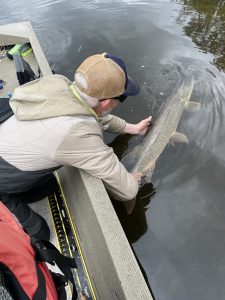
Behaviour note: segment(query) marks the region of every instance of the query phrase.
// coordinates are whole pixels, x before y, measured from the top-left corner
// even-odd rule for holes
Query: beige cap
[[[121,95],[125,92],[126,79],[126,75],[121,67],[114,61],[108,57],[106,53],[102,53],[104,54],[99,54],[88,57],[78,68],[76,72],[80,72],[85,79],[87,83],[87,87],[86,88],[77,82],[76,83],[78,89],[86,94],[86,95],[100,99],[104,99],[111,98]]]

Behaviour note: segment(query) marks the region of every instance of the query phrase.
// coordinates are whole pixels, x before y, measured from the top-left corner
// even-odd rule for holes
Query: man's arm
[[[138,185],[137,178],[127,171],[114,153],[112,148],[108,147],[103,141],[102,136],[101,129],[97,123],[95,123],[82,122],[72,128],[58,148],[55,155],[54,159],[61,164],[66,165],[70,165],[79,168],[96,177],[102,179],[108,189],[117,200],[130,200],[134,198],[138,191]]]
[[[124,130],[126,125],[126,121],[123,119],[113,115],[109,114],[107,116],[100,118],[100,123],[104,130],[104,131],[108,131],[114,133],[124,133]]]
[[[109,131],[115,133],[120,133],[139,134],[144,135],[147,131],[152,120],[152,117],[150,116],[136,124],[127,123],[126,121],[120,118],[113,115],[107,115],[106,117],[102,118],[100,122],[103,127],[104,130]]]
[[[136,124],[134,124],[126,123],[126,125],[124,129],[124,133],[135,134],[139,134],[144,135],[147,131],[152,120],[152,118],[151,116],[143,120]]]

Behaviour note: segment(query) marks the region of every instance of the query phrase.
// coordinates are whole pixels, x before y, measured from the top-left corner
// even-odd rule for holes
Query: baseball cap
[[[99,100],[103,99],[112,98],[118,98],[122,95],[121,99],[124,99],[128,96],[133,96],[138,94],[140,90],[138,83],[133,79],[127,75],[126,67],[124,61],[120,58],[111,54],[105,53],[97,54],[89,57],[80,65],[76,71],[82,74],[86,81],[88,85],[83,86],[78,82],[76,82],[77,88],[87,95],[93,97],[98,98]]]

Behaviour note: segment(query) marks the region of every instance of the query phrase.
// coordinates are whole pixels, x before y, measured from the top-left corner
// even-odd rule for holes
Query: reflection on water
[[[217,66],[217,68],[221,70],[225,70],[225,58],[224,54],[225,46],[225,2],[222,0],[206,0],[202,1],[196,0],[175,0],[178,2],[182,3],[183,5],[179,12],[177,19],[178,23],[183,26],[184,31],[187,36],[191,37],[193,42],[204,52],[206,53],[210,52],[214,55],[213,64]]]
[[[126,216],[119,202],[114,203],[124,229],[157,300],[205,300],[212,299],[223,300],[225,293],[225,204],[224,195],[225,161],[224,157],[225,147],[224,105],[225,85],[224,31],[225,9],[224,1],[194,0],[125,0],[121,1],[99,0],[91,1],[33,0],[30,6],[26,0],[10,0],[1,2],[0,24],[30,19],[48,59],[56,72],[73,78],[74,69],[89,55],[106,51],[119,55],[125,59],[130,75],[137,79],[142,87],[139,97],[132,97],[114,111],[129,122],[137,122],[151,114],[156,119],[167,98],[186,75],[193,75],[195,80],[192,100],[202,103],[200,111],[185,111],[177,129],[188,137],[189,141],[188,145],[180,144],[173,147],[168,145],[158,160],[151,184],[143,186],[139,193],[136,207],[132,215]],[[139,139],[125,135],[117,138],[115,142],[119,156],[139,142]],[[107,135],[106,141],[111,143],[115,136]]]

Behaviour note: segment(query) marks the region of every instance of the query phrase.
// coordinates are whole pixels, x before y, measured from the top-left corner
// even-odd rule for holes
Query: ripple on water
[[[221,136],[221,129],[224,133],[224,117],[225,112],[224,103],[225,88],[223,75],[215,68],[211,66],[207,66],[203,63],[199,62],[195,62],[190,65],[190,61],[187,65],[183,64],[180,69],[183,72],[174,72],[173,68],[172,74],[171,78],[179,81],[181,77],[192,74],[195,79],[194,89],[190,100],[198,102],[201,104],[200,109],[194,109],[190,111],[184,111],[178,126],[178,131],[187,135],[189,141],[188,144],[176,144],[175,147],[168,145],[158,161],[155,175],[163,184],[176,186],[176,181],[180,179],[186,173],[191,177],[197,169],[201,169],[208,160],[213,156],[221,157],[221,151],[219,151],[217,146],[220,142]],[[170,91],[170,85],[168,81],[168,86],[163,86],[166,91]],[[168,64],[161,70],[168,70]],[[172,86],[174,83],[172,79],[171,84]]]
[[[49,25],[47,30],[43,23],[37,28],[37,29],[40,36],[40,42],[42,45],[44,52],[47,57],[54,57],[55,61],[59,60],[63,57],[66,57],[66,53],[70,48],[72,44],[72,37],[71,32],[62,27],[58,28],[57,24],[54,28],[51,24],[50,28]]]

